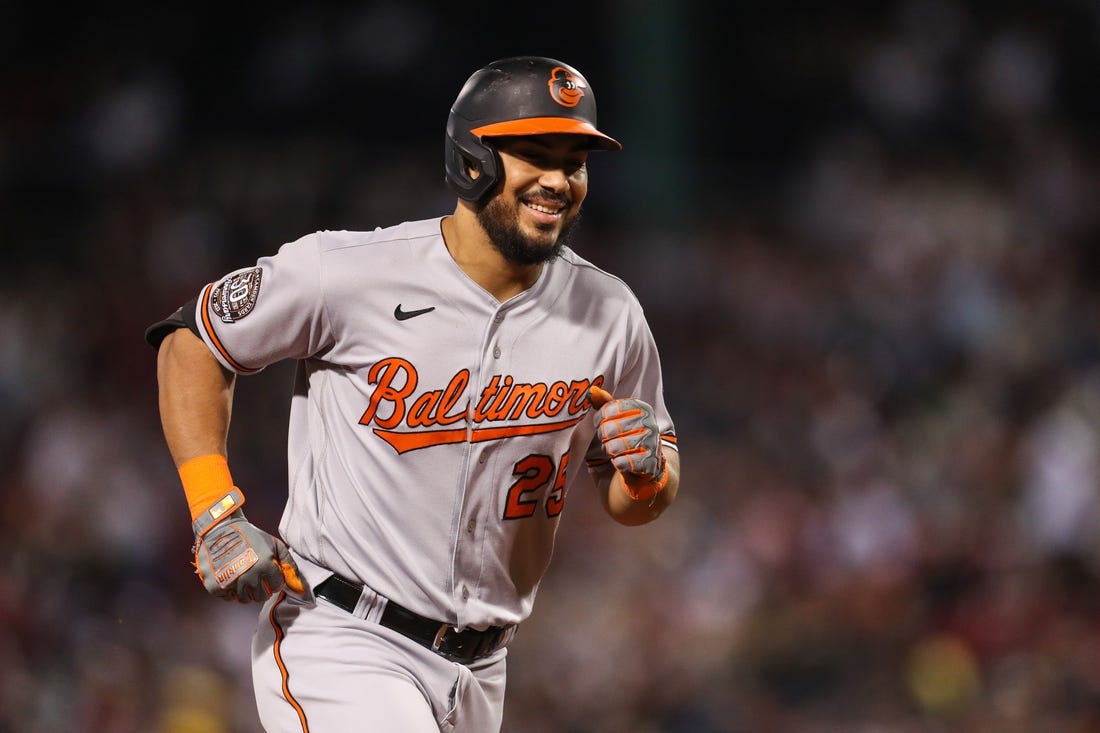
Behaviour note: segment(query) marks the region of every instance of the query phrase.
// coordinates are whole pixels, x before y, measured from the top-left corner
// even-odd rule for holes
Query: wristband
[[[662,453],[661,467],[660,474],[655,477],[645,477],[649,480],[635,483],[628,481],[627,474],[623,474],[623,487],[628,495],[635,500],[647,500],[655,498],[657,494],[664,490],[667,485],[670,476],[666,461]]]
[[[218,512],[216,506],[224,503],[235,489],[225,456],[217,454],[209,454],[189,460],[179,466],[178,470],[188,503],[193,523],[209,510],[214,510],[220,519],[225,510]],[[230,501],[226,508],[232,509],[244,503],[241,495],[239,501]]]

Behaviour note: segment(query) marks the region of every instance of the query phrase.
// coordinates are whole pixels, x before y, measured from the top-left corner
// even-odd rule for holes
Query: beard
[[[492,244],[507,261],[520,265],[532,265],[546,262],[558,256],[570,240],[579,218],[579,211],[570,218],[564,221],[560,232],[552,243],[546,243],[527,236],[520,228],[517,214],[507,206],[502,196],[498,194],[477,207],[476,217],[488,236]]]

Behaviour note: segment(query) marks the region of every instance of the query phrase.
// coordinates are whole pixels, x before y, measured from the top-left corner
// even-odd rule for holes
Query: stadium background
[[[450,211],[440,158],[446,110],[467,74],[496,57],[528,52],[559,57],[583,69],[598,93],[601,126],[625,143],[624,153],[592,160],[591,194],[576,249],[629,281],[645,306],[664,358],[667,398],[678,425],[686,465],[680,502],[656,525],[627,531],[603,519],[590,496],[570,496],[551,573],[513,648],[505,730],[514,733],[849,733],[1088,731],[1100,730],[1100,436],[1099,5],[1095,0],[979,3],[944,0],[763,4],[606,0],[570,5],[396,1],[309,5],[102,4],[65,11],[48,4],[0,2],[0,557],[0,732],[256,733],[247,661],[255,610],[209,600],[189,572],[187,512],[155,416],[154,356],[140,334],[211,279],[313,229],[367,228]],[[241,383],[230,449],[255,522],[275,526],[285,490],[284,423],[289,371],[276,366]]]

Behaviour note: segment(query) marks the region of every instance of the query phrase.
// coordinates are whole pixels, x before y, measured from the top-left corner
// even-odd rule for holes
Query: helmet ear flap
[[[446,181],[460,198],[469,201],[479,201],[493,189],[499,181],[502,168],[499,156],[493,148],[471,137],[473,144],[464,144],[448,133],[446,138],[445,173]],[[471,169],[477,173],[471,176]]]

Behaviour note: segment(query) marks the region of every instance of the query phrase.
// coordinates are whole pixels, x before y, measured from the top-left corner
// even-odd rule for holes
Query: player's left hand
[[[603,450],[623,478],[623,485],[629,495],[636,500],[650,499],[665,488],[669,479],[667,464],[660,445],[660,435],[653,409],[648,403],[636,398],[614,399],[611,394],[599,387],[592,386],[588,395],[592,406],[600,410],[598,430]]]

